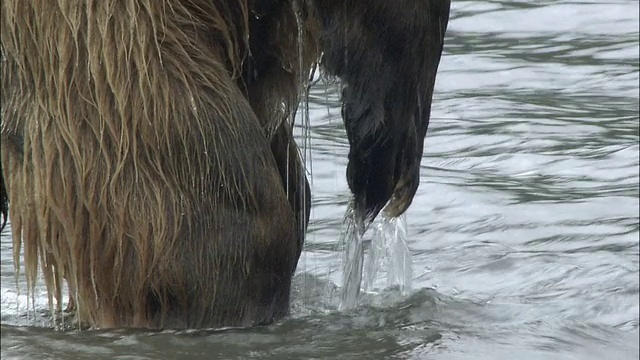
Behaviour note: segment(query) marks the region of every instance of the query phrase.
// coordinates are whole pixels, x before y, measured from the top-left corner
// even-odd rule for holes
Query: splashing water
[[[370,249],[364,276],[364,291],[372,289],[377,278],[378,272],[384,264],[387,268],[386,287],[398,285],[402,294],[410,291],[413,274],[411,256],[407,243],[406,221],[404,215],[394,218],[388,218],[383,211],[381,215],[373,224],[373,235],[370,241]],[[356,306],[363,278],[365,254],[364,227],[357,223],[353,206],[350,205],[344,217],[342,234],[339,242],[343,249],[343,272],[340,305],[340,309],[348,309]]]

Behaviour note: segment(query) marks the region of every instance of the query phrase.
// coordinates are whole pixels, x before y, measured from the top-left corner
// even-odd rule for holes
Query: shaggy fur
[[[318,0],[3,0],[0,8],[2,105],[0,209],[5,216],[9,199],[16,268],[22,262],[31,292],[41,270],[52,303],[61,304],[63,282],[67,282],[78,320],[93,327],[192,328],[265,324],[288,313],[291,278],[301,251],[309,215],[309,188],[290,125],[310,70],[323,51],[326,70],[346,81],[343,112],[351,147],[348,178],[361,213],[372,219],[391,198],[391,214],[400,215],[409,206],[419,179],[419,164],[450,2],[437,0],[391,1]]]

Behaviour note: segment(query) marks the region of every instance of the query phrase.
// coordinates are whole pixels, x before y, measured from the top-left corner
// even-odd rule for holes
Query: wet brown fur
[[[61,307],[63,283],[67,282],[76,319],[93,327],[193,328],[266,324],[288,313],[291,279],[301,253],[309,212],[309,186],[292,132],[292,121],[310,70],[322,56],[323,69],[343,80],[343,116],[351,148],[347,175],[359,217],[371,221],[385,205],[392,216],[401,215],[409,206],[417,189],[424,138],[429,121],[432,95],[449,15],[450,0],[2,0],[0,8],[2,107],[0,204],[5,215],[8,197],[16,268],[22,266],[31,292],[41,271],[52,304]]]
[[[277,27],[268,40],[273,44],[262,58],[279,60],[268,74],[246,81],[249,22],[255,4],[244,1],[70,0],[6,1],[2,1],[2,127],[2,162],[9,197],[16,264],[20,264],[20,249],[24,250],[24,270],[31,291],[41,268],[49,295],[61,304],[63,279],[67,281],[81,321],[96,327],[211,327],[267,323],[285,314],[288,308],[290,281],[299,255],[309,211],[300,196],[308,196],[302,167],[286,121],[297,102],[301,68],[309,68],[317,56],[313,39],[304,31],[303,59],[299,59],[298,29],[290,2],[284,1],[268,26]]]

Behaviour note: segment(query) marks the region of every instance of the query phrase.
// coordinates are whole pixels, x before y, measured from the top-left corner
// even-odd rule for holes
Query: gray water
[[[548,1],[455,1],[439,74],[418,193],[406,216],[408,244],[412,257],[411,291],[387,286],[385,266],[381,267],[354,309],[339,310],[343,252],[338,243],[349,195],[345,175],[348,147],[340,117],[337,85],[319,83],[311,93],[308,165],[312,171],[313,211],[306,246],[296,277],[291,318],[267,327],[244,330],[182,332],[104,331],[90,332],[60,332],[45,328],[47,307],[44,291],[36,294],[36,312],[27,318],[24,291],[17,297],[8,235],[2,236],[2,358],[45,359],[392,359],[639,359],[639,311],[639,5],[638,0]]]

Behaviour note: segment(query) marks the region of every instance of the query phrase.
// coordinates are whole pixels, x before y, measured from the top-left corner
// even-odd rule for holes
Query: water
[[[420,188],[405,218],[413,271],[409,288],[387,287],[389,257],[363,259],[365,291],[354,308],[340,310],[343,250],[338,244],[349,196],[345,175],[348,147],[340,119],[336,85],[319,84],[311,90],[310,135],[314,203],[306,248],[296,275],[292,318],[269,327],[218,332],[58,332],[32,325],[45,324],[46,298],[44,292],[36,293],[36,313],[26,320],[24,292],[17,310],[9,237],[2,236],[2,358],[52,359],[251,359],[390,359],[637,359],[639,355],[639,116],[639,20],[637,0],[581,1],[453,1],[452,18],[436,87],[432,121],[425,146]],[[374,227],[362,238],[366,255],[375,250]],[[381,261],[376,277],[368,280],[367,261]]]

